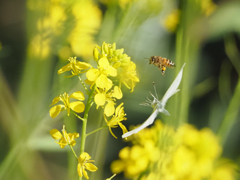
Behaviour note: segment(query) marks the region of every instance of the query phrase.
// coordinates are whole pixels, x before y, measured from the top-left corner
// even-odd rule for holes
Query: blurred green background
[[[79,60],[94,64],[92,53],[94,44],[101,45],[104,40],[107,44],[116,42],[117,49],[124,48],[124,52],[129,55],[137,67],[137,72],[140,79],[132,93],[127,89],[123,90],[124,95],[123,100],[128,120],[123,123],[127,126],[141,124],[151,113],[153,109],[138,105],[150,96],[149,91],[154,92],[152,82],[155,82],[159,98],[162,97],[184,63],[186,63],[180,88],[182,90],[169,100],[166,108],[172,116],[168,117],[162,115],[158,116],[162,121],[176,127],[183,123],[193,123],[197,128],[210,127],[219,137],[223,146],[223,156],[232,159],[239,165],[240,119],[240,48],[240,2],[223,0],[214,1],[206,0],[141,0],[101,0],[97,1],[71,0],[1,0],[0,5],[0,145],[0,179],[77,179],[76,162],[68,147],[61,149],[54,141],[48,131],[52,129],[60,129],[64,123],[68,132],[81,132],[81,123],[72,115],[68,117],[65,112],[53,120],[49,115],[49,107],[53,98],[65,92],[70,93],[77,90],[84,90],[76,78],[65,79],[63,75],[57,75],[57,70],[68,63],[68,56],[77,56]],[[118,139],[113,138],[107,129],[93,135],[87,139],[86,149],[95,161],[99,170],[95,173],[90,173],[90,179],[105,179],[111,177],[110,165],[112,161],[118,158],[118,151],[128,144],[121,139],[121,129],[117,127],[114,131]],[[167,70],[164,77],[158,68],[151,65],[146,58],[154,55],[165,57],[171,60],[176,64],[176,68]],[[90,112],[88,124],[88,132],[101,126],[103,122],[101,107],[97,112],[94,105]],[[124,179],[120,173],[114,179]],[[75,149],[79,151],[79,140]]]

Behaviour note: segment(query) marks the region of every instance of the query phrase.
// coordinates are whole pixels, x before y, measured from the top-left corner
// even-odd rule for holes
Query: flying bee
[[[166,68],[167,67],[175,67],[175,64],[173,62],[166,58],[163,58],[159,56],[151,56],[149,59],[149,64],[154,64],[156,67],[157,65],[160,71],[160,67],[161,69],[162,75],[164,76]]]

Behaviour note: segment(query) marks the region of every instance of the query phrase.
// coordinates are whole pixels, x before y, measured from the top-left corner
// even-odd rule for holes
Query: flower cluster
[[[122,120],[126,120],[122,104],[115,108],[115,102],[123,97],[122,91],[121,89],[123,84],[133,92],[135,85],[139,80],[136,73],[136,65],[132,62],[130,58],[127,54],[123,53],[124,49],[116,49],[116,43],[108,44],[103,42],[102,46],[95,45],[93,52],[94,59],[97,63],[97,68],[91,68],[86,74],[87,80],[86,82],[91,85],[91,87],[95,86],[95,92],[94,101],[98,109],[99,106],[104,107],[104,112],[105,120],[110,129],[111,134],[115,137],[117,137],[112,133],[111,128],[116,127],[118,124],[122,129],[124,133],[127,132],[125,126],[121,122]],[[112,117],[108,122],[107,118],[112,116]]]
[[[66,76],[68,78],[77,76],[85,89],[88,97],[87,98],[86,108],[83,102],[85,99],[83,92],[79,91],[73,93],[69,96],[66,92],[62,95],[53,99],[49,113],[52,118],[57,117],[61,111],[66,110],[69,117],[71,111],[83,122],[81,140],[80,155],[77,156],[73,148],[76,143],[75,139],[79,137],[79,133],[67,133],[64,126],[61,134],[57,129],[53,129],[49,132],[55,140],[59,140],[58,144],[63,148],[67,145],[70,147],[74,155],[78,161],[77,170],[81,180],[83,176],[87,179],[89,179],[86,169],[92,172],[97,170],[96,166],[92,164],[93,161],[88,153],[84,151],[86,137],[91,134],[109,126],[109,130],[113,137],[117,138],[112,131],[112,128],[116,128],[119,126],[122,130],[124,134],[128,132],[126,128],[121,122],[127,119],[124,110],[123,103],[120,103],[115,109],[116,100],[122,98],[123,96],[121,88],[121,84],[123,84],[128,88],[134,90],[135,84],[139,80],[136,74],[136,66],[125,53],[123,55],[123,49],[116,49],[116,44],[111,45],[104,42],[101,47],[95,45],[93,52],[94,59],[97,63],[97,68],[93,68],[93,66],[88,63],[78,61],[76,57],[69,57],[69,63],[58,70],[58,74],[61,74],[70,71],[72,75]],[[93,104],[94,101],[98,110],[99,106],[104,107],[104,118],[107,125],[99,128],[87,134],[86,131],[89,111]],[[84,84],[80,75],[81,74],[86,73],[86,79]],[[80,117],[77,113],[80,113],[84,111],[84,117]],[[90,90],[86,87],[85,83],[90,85]],[[71,98],[76,100],[74,101],[70,101]],[[114,175],[108,179],[112,179],[115,175]]]
[[[205,179],[216,180],[220,177],[220,179],[235,179],[237,167],[234,163],[220,157],[221,155],[222,149],[218,142],[217,138],[209,128],[205,128],[201,130],[198,130],[194,127],[188,124],[181,126],[175,132],[173,128],[163,125],[160,121],[156,121],[154,125],[150,128],[146,128],[138,133],[131,136],[133,145],[132,147],[126,147],[121,150],[119,154],[119,160],[114,161],[111,165],[112,172],[117,173],[124,172],[124,175],[129,178],[134,178],[138,177],[142,180],[159,179],[161,176],[161,180],[169,179],[186,180],[184,179],[198,180]]]
[[[164,20],[163,24],[167,30],[171,32],[175,32],[180,20],[180,17],[181,13],[179,9],[174,8],[171,12],[171,13],[166,16]],[[212,0],[195,0],[196,6],[198,6],[202,14],[207,17],[210,15],[216,10],[217,6]]]

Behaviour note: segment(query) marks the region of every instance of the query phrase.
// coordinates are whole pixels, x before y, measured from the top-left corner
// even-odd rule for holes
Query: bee
[[[160,67],[161,69],[162,75],[164,76],[166,68],[167,67],[175,67],[175,64],[170,60],[166,58],[163,58],[159,56],[151,56],[149,59],[149,64],[154,64],[156,67],[157,65],[160,71]]]

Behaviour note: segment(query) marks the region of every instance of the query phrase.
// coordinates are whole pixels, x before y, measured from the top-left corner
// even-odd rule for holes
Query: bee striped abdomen
[[[167,66],[168,67],[175,67],[175,64],[170,60],[166,58],[163,58],[159,56],[151,56],[149,60],[149,64],[155,64],[153,65],[158,66],[159,70],[161,70],[162,74],[163,76],[164,74]]]

